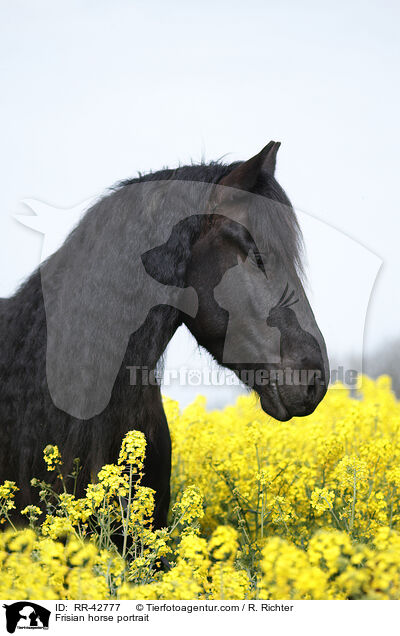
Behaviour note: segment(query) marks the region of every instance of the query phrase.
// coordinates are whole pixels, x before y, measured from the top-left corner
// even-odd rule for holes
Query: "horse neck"
[[[152,309],[149,313],[145,321],[138,331],[131,336],[121,368],[122,371],[126,370],[128,366],[133,367],[140,367],[151,370],[155,369],[167,346],[177,329],[182,323],[182,318],[180,312],[171,306],[161,305]]]
[[[46,319],[40,277],[40,273],[36,271],[13,297],[0,300],[0,376],[11,382],[14,375],[29,375],[30,381],[40,392],[45,373],[46,337]],[[113,390],[112,410],[119,410],[138,401],[143,392],[159,393],[158,387],[147,381],[150,372],[155,369],[173,335],[182,322],[181,312],[171,306],[159,305],[150,311],[143,324],[130,338]],[[138,367],[137,382],[133,385],[131,381],[132,372],[129,367]]]

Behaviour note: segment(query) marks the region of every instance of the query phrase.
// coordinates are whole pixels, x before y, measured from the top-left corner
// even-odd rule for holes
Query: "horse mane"
[[[261,208],[255,218],[257,218],[257,236],[264,238],[264,244],[259,246],[260,251],[263,250],[267,253],[272,250],[290,270],[295,272],[304,281],[305,275],[303,263],[304,247],[302,234],[297,218],[290,201],[283,189],[273,176],[264,175],[257,184],[254,194],[260,195],[272,204],[257,205]],[[150,181],[167,181],[171,180],[212,183],[217,184],[224,177],[240,165],[241,161],[228,164],[217,161],[180,166],[173,169],[166,167],[158,171],[143,174],[139,172],[137,177],[121,180],[111,187],[112,191],[120,190],[134,184]],[[258,204],[255,196],[252,201],[252,206]]]
[[[281,204],[282,214],[277,214],[276,205],[264,205],[257,216],[258,220],[257,235],[263,237],[265,243],[257,247],[267,253],[271,250],[277,255],[290,270],[296,272],[300,279],[304,279],[303,256],[304,250],[302,233],[292,206],[285,192],[273,176],[265,175],[262,182],[258,183],[254,194],[261,194],[264,199],[274,204]],[[212,161],[208,163],[191,164],[172,168],[165,167],[160,170],[143,174],[139,172],[138,176],[121,180],[112,185],[89,209],[83,218],[67,237],[64,245],[70,242],[79,231],[84,222],[92,211],[105,204],[110,196],[116,193],[129,190],[129,186],[141,183],[155,181],[181,181],[211,183],[217,183],[230,172],[241,164],[241,161],[228,164],[217,161]],[[37,269],[22,282],[14,295],[18,295],[39,274]],[[192,226],[192,236],[201,232],[201,225],[204,221],[198,218],[187,219]],[[185,256],[189,256],[191,245],[186,245]],[[0,299],[4,301],[4,306],[8,298]]]

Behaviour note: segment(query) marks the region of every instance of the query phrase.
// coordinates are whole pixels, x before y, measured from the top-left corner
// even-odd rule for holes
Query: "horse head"
[[[247,384],[259,394],[264,411],[282,421],[292,417],[311,413],[325,395],[329,370],[325,344],[304,290],[301,271],[300,244],[301,238],[294,211],[287,196],[274,177],[276,155],[279,145],[271,141],[260,153],[246,162],[237,164],[217,183],[212,203],[213,218],[207,229],[193,247],[186,277],[186,284],[192,286],[198,294],[199,308],[195,317],[185,316],[185,322],[196,338],[220,363],[233,370]]]

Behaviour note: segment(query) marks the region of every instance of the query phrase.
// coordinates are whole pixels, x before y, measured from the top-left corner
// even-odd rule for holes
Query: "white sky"
[[[398,119],[400,110],[398,25],[400,10],[396,2],[257,2],[185,2],[71,1],[29,0],[0,1],[0,166],[2,177],[0,193],[0,295],[8,295],[39,263],[43,237],[18,223],[12,215],[29,213],[21,201],[29,197],[60,208],[70,208],[95,195],[119,179],[145,171],[201,159],[212,160],[227,154],[226,160],[247,159],[272,139],[282,141],[276,176],[301,214],[309,257],[314,306],[331,353],[360,352],[365,309],[379,263],[377,255],[384,261],[371,298],[364,344],[368,351],[399,333],[399,207],[400,137]],[[189,347],[183,339],[177,344],[176,359]],[[331,225],[340,232],[325,230]],[[366,248],[355,246],[351,238]]]

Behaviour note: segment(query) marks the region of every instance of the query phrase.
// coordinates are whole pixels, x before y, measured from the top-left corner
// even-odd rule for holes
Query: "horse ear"
[[[259,153],[262,157],[262,172],[274,176],[276,165],[276,160],[277,154],[281,144],[281,142],[270,141],[264,149]]]
[[[218,184],[248,191],[252,191],[256,184],[260,176],[265,175],[274,176],[276,164],[276,158],[278,150],[280,146],[280,142],[270,141],[259,153],[247,161],[242,163],[222,179]]]

